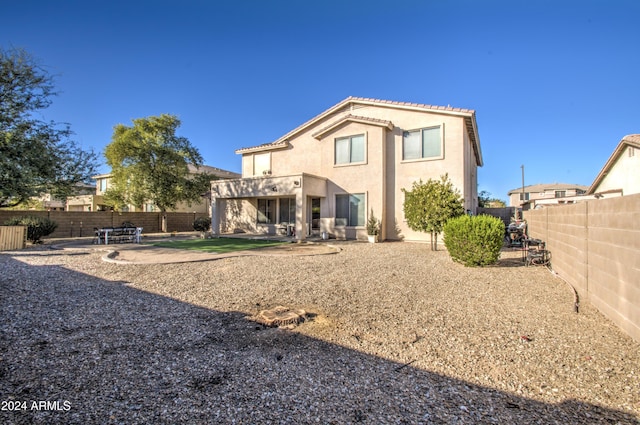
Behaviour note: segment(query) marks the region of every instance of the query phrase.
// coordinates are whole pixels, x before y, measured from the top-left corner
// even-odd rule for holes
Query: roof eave
[[[376,126],[386,128],[391,131],[394,127],[392,122],[387,120],[369,119],[371,118],[348,115],[340,119],[325,127],[317,132],[312,134],[312,138],[313,137],[318,140],[322,139],[325,135],[330,133],[340,126],[346,122],[353,122]]]
[[[238,149],[234,152],[237,154],[255,153],[256,152],[270,151],[288,148],[290,145],[287,139],[283,141],[275,142],[274,143],[245,148]]]
[[[236,154],[241,154],[266,150],[279,149],[271,147],[282,142],[286,142],[316,123],[338,110],[351,103],[372,106],[380,106],[392,108],[435,113],[455,116],[466,117],[472,120],[471,124],[473,131],[471,136],[474,140],[474,148],[477,164],[482,167],[483,163],[479,142],[479,138],[475,118],[475,111],[466,109],[446,107],[422,104],[389,101],[355,97],[350,96],[292,130],[270,144],[263,145],[235,150]]]
[[[605,164],[594,180],[592,184],[588,189],[587,194],[594,194],[597,188],[605,177],[606,177],[617,160],[627,146],[631,146],[640,149],[640,135],[634,135],[629,135],[622,138]]]

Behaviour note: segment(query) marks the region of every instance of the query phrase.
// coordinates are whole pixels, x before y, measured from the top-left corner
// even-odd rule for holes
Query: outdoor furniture
[[[100,229],[96,227],[94,227],[94,237],[92,243],[95,244],[104,244],[105,240],[105,233]]]
[[[546,248],[546,243],[539,239],[532,239],[525,239],[523,249],[523,259],[526,263],[526,266],[533,265],[546,265],[550,263],[551,257],[551,253]]]
[[[107,245],[110,243],[140,243],[143,228],[141,227],[127,226],[129,227],[115,227],[95,228],[94,231],[95,232],[94,243]],[[131,223],[122,223],[126,225]]]
[[[295,223],[281,223],[278,229],[281,233],[284,237],[284,235],[289,236],[295,236]]]

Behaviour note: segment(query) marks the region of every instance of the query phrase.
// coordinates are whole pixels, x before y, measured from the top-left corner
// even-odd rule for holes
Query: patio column
[[[307,228],[306,224],[307,220],[307,200],[306,194],[304,194],[302,190],[296,191],[296,239],[300,241],[304,240],[307,235]]]
[[[214,237],[218,237],[220,232],[220,198],[212,198],[211,205],[211,232]]]

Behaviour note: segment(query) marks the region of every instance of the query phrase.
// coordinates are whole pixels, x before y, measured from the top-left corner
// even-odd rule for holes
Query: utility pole
[[[521,165],[522,175],[522,196],[521,194],[522,202],[521,204],[522,210],[524,210],[525,196],[525,189],[524,170],[524,165]]]

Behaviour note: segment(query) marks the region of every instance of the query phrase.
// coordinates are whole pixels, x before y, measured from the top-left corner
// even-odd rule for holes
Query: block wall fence
[[[93,236],[93,228],[98,227],[118,227],[124,222],[130,222],[139,227],[143,227],[143,233],[160,233],[162,228],[162,221],[163,213],[157,212],[103,212],[99,211],[93,212],[47,211],[25,211],[5,210],[0,212],[0,225],[4,224],[7,220],[13,217],[32,216],[47,217],[59,225],[53,233],[45,238],[69,238]],[[193,223],[196,218],[201,217],[209,218],[208,213],[188,213],[166,212],[167,232],[175,231],[180,232],[193,231]]]
[[[552,207],[524,212],[524,217],[527,221],[529,236],[544,240],[552,254],[551,263],[552,269],[563,279],[572,285],[582,299],[586,299],[635,340],[640,342],[640,194],[623,197],[588,201],[570,205]]]

